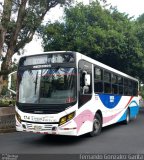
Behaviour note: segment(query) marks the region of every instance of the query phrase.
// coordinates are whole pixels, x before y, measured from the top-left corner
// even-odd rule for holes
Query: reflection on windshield
[[[20,71],[19,75],[20,79],[19,88],[19,102],[22,103],[28,103],[53,104],[57,104],[70,103],[76,101],[75,76],[76,75],[75,70],[74,68],[53,68],[49,69],[30,70]]]

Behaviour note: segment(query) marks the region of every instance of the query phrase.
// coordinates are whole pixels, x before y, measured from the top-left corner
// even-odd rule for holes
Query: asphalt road
[[[6,133],[0,134],[0,153],[2,154],[6,153],[13,154],[24,154],[22,153],[29,154],[63,154],[67,153],[68,154],[72,154],[77,153],[75,154],[88,153],[107,153],[112,154],[121,153],[125,154],[126,153],[144,154],[144,110],[139,113],[139,114],[136,120],[131,121],[129,125],[118,124],[107,127],[103,129],[101,135],[97,137],[92,137],[92,138],[85,136],[78,137],[60,136],[43,135],[39,134],[26,133],[18,132],[10,133]]]

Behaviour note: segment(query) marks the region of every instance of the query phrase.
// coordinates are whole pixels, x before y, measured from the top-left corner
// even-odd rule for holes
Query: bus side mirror
[[[85,86],[90,86],[91,82],[91,79],[90,74],[85,74],[84,80]]]
[[[13,72],[8,75],[8,90],[14,94],[16,95],[16,85],[17,75],[17,71]]]

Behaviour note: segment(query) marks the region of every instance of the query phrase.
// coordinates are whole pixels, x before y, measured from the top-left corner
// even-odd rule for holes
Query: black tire
[[[126,114],[126,120],[125,118],[124,124],[127,124],[125,125],[129,124],[130,120],[130,110],[128,108]]]
[[[93,128],[92,132],[91,132],[88,134],[92,137],[97,136],[101,133],[102,125],[102,119],[100,115],[98,114],[96,114],[93,122]]]

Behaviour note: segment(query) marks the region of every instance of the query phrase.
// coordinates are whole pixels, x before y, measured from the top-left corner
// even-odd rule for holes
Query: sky
[[[115,5],[120,12],[124,12],[128,14],[129,14],[130,18],[131,16],[135,16],[133,17],[136,18],[141,14],[144,13],[144,0],[107,0],[107,3],[111,3],[113,7]],[[36,35],[35,37],[34,35],[33,41],[26,45],[26,48],[25,46],[24,51],[25,55],[30,54],[35,54],[39,53],[43,51],[43,49],[41,45],[41,39],[37,39]],[[56,20],[62,19],[63,11],[62,7],[58,6],[56,6],[56,7],[50,10],[44,20],[44,23],[47,23],[50,19],[53,23]],[[87,5],[89,4],[89,0],[75,0],[78,2],[82,2]],[[3,2],[3,0],[0,0],[0,2]]]
[[[135,16],[135,18],[136,18],[143,13],[144,13],[144,0],[106,0],[114,6],[118,6],[117,7],[120,12],[124,12],[129,14],[131,16]]]

